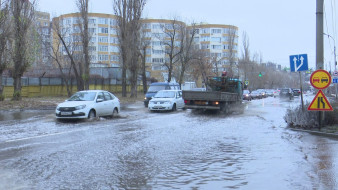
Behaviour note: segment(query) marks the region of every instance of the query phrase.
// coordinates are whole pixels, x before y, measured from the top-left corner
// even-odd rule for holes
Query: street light
[[[334,57],[335,69],[335,73],[337,71],[337,67],[336,54],[336,49],[335,42],[334,38],[330,35],[325,33],[322,34],[328,36],[328,38],[331,38],[334,42]],[[336,93],[335,94],[335,98],[338,99],[337,94],[338,93],[337,90],[338,92],[337,85],[336,83],[335,85],[335,89]]]
[[[336,69],[337,65],[336,56],[336,51],[335,40],[331,35],[324,33],[322,34],[328,36],[328,38],[331,38],[334,42],[334,59],[335,67],[335,71],[337,71],[337,67]]]

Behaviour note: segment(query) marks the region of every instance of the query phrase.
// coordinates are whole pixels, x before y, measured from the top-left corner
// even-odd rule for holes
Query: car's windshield
[[[69,101],[94,101],[96,94],[96,92],[78,92],[76,93],[67,100]]]
[[[175,92],[171,91],[159,91],[159,93],[158,91],[154,97],[157,98],[174,98],[175,96]]]
[[[244,90],[243,93],[245,94],[249,94],[250,93],[249,90]]]
[[[289,89],[281,89],[281,92],[286,93],[290,92],[289,91]]]
[[[161,85],[160,86],[156,85],[157,86],[153,85],[155,86],[150,86],[148,90],[148,92],[157,92],[161,90],[165,90],[167,86]]]

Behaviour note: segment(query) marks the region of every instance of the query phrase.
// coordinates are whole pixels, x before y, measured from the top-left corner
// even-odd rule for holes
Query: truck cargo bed
[[[204,91],[183,91],[183,99],[188,100],[197,100],[216,101],[238,101],[238,94],[236,93],[222,92]]]

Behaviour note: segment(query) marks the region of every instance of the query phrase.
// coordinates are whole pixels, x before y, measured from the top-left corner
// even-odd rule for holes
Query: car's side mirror
[[[99,98],[99,100],[98,98],[96,102],[99,102],[97,103],[102,102],[103,102],[103,99]]]

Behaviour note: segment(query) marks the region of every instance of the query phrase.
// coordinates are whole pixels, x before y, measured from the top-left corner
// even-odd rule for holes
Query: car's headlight
[[[85,108],[87,106],[85,105],[78,105],[80,106],[76,106],[75,109],[76,110],[80,110]]]

